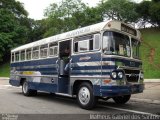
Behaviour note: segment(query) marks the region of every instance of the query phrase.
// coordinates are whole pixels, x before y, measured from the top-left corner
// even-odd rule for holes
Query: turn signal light
[[[111,82],[111,80],[103,80],[104,83],[107,84]]]

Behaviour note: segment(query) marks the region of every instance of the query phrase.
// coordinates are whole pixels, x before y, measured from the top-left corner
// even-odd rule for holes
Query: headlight
[[[123,73],[122,72],[118,72],[118,76],[121,80],[123,77]]]
[[[112,74],[111,74],[114,79],[117,77],[117,73],[116,72],[112,72]]]

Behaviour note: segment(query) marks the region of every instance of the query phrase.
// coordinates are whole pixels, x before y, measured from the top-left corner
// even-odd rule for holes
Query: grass
[[[142,37],[144,42],[142,44],[141,49],[140,47],[142,62],[143,60],[143,66],[144,74],[145,78],[152,78],[153,80],[153,78],[157,79],[155,78],[160,78],[160,29],[156,28],[150,28],[146,29],[142,29],[140,30],[142,34]],[[10,68],[9,66],[9,62],[4,63],[6,64],[0,65],[0,77],[9,77]],[[150,49],[153,48],[155,49],[155,53],[153,59],[154,57],[153,61],[153,65],[150,61],[149,59],[150,53]],[[150,45],[152,47],[149,47],[146,43]]]
[[[10,64],[11,63],[7,62],[1,65],[0,66],[0,77],[9,77],[10,73]]]
[[[143,62],[143,66],[144,74],[145,78],[160,78],[160,45],[159,47],[160,43],[160,29],[156,28],[151,28],[147,29],[142,29],[140,30],[142,34],[142,37],[144,42],[143,42],[140,51],[141,49],[141,57]],[[152,48],[156,49],[155,50],[153,57],[153,60],[151,61],[149,60],[151,52],[150,54],[151,47]],[[149,46],[147,45],[145,44],[149,44]]]

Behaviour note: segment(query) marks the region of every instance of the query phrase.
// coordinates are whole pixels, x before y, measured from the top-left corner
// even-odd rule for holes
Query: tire
[[[86,83],[82,83],[79,87],[77,94],[77,101],[79,105],[81,108],[89,110],[89,109],[93,109],[95,106],[97,102],[97,98],[94,96],[93,92],[93,88],[90,83],[84,82]]]
[[[129,100],[131,96],[132,95],[123,95],[125,96],[121,96],[113,97],[113,100],[116,102],[114,103],[120,104],[124,104],[129,101]]]
[[[26,96],[33,96],[37,95],[37,90],[33,90],[29,89],[28,82],[25,80],[22,85],[22,93]]]

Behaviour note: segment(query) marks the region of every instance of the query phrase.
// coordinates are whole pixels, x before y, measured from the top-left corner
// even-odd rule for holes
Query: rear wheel
[[[29,89],[28,82],[25,80],[22,85],[22,93],[26,96],[33,96],[37,95],[37,90],[33,90]]]
[[[86,109],[93,109],[91,108],[95,107],[97,100],[98,99],[94,96],[93,91],[93,86],[92,88],[91,84],[87,83],[82,83],[79,87],[77,95],[77,99],[78,103],[79,104],[81,108]]]
[[[120,104],[124,104],[129,101],[129,100],[131,96],[132,95],[123,95],[125,96],[121,96],[113,97],[113,100],[116,102],[114,103]]]

